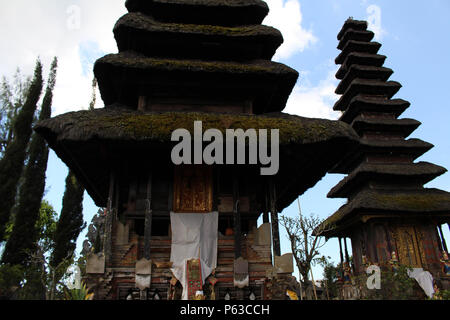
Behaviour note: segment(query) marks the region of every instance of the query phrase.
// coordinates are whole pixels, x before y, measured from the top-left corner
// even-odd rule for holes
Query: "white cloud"
[[[318,85],[314,86],[310,85],[297,85],[294,89],[288,101],[286,108],[284,112],[311,118],[322,118],[336,120],[340,117],[340,113],[333,110],[333,106],[339,97],[339,96],[334,93],[338,82],[335,78],[336,69],[332,69],[327,75],[326,79],[320,81]]]
[[[9,46],[0,51],[0,59],[2,63],[0,67],[0,75],[10,76],[18,66],[27,74],[32,74],[36,58],[39,56],[44,64],[46,77],[53,56],[58,56],[59,64],[56,87],[54,92],[53,115],[87,107],[91,95],[92,65],[88,66],[88,73],[82,63],[80,46],[84,43],[95,42],[99,50],[106,53],[117,51],[112,31],[114,24],[119,17],[126,12],[123,0],[98,0],[94,1],[84,0],[75,1],[71,0],[42,0],[38,1],[20,0],[13,1],[2,1],[2,9],[0,13],[0,39]],[[101,99],[98,99],[97,106],[101,106]],[[100,56],[92,57],[93,61]]]
[[[373,4],[368,7],[367,7],[366,11],[368,15],[367,19],[368,23],[368,29],[374,32],[375,34],[375,40],[380,41],[387,34],[386,30],[383,29],[382,24],[382,12],[380,7]]]
[[[10,76],[18,66],[27,74],[32,74],[36,58],[40,56],[44,64],[46,76],[53,56],[58,56],[59,60],[58,74],[56,87],[54,92],[53,115],[87,107],[91,95],[92,65],[84,65],[86,52],[82,52],[83,44],[92,42],[96,44],[95,56],[89,56],[91,63],[103,53],[118,52],[112,31],[114,25],[118,18],[126,12],[123,0],[74,0],[46,0],[34,1],[24,0],[2,1],[2,9],[0,13],[0,36],[3,44],[7,44],[7,48],[0,49],[0,75]],[[263,23],[277,27],[283,34],[285,41],[276,54],[275,59],[287,59],[296,53],[301,52],[317,41],[311,30],[307,30],[302,27],[302,15],[300,3],[296,0],[267,0],[271,12]],[[100,97],[97,101],[97,107],[103,106]]]
[[[312,30],[307,30],[303,28],[302,23],[303,15],[302,17],[301,6],[298,0],[266,0],[270,10],[269,14],[264,21],[263,24],[275,27],[283,33],[284,43],[278,50],[274,58],[276,60],[289,58],[295,54],[303,51],[311,45],[317,42],[317,38],[313,34]]]

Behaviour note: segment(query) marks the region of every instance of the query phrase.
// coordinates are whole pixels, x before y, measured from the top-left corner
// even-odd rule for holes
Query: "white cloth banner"
[[[408,276],[415,279],[428,297],[430,298],[434,295],[433,278],[430,272],[426,271],[425,271],[421,268],[413,268],[412,272],[408,270]]]
[[[206,214],[176,213],[171,212],[171,219],[172,238],[171,255],[171,261],[173,264],[172,271],[175,277],[179,280],[183,287],[183,293],[182,300],[188,300],[186,269],[186,264],[187,260],[200,258],[202,270],[202,285],[206,279],[217,266],[218,227],[218,212],[214,212]]]

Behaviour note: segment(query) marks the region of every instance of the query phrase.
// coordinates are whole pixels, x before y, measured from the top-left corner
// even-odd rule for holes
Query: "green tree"
[[[21,281],[23,281],[24,277],[25,270],[22,266],[18,265],[14,266],[8,265],[0,265],[0,300],[8,300],[12,298],[19,290]]]
[[[38,236],[37,247],[35,251],[30,253],[30,262],[28,266],[6,264],[0,265],[0,297],[10,299],[47,299],[49,294],[49,285],[51,280],[49,272],[48,260],[54,246],[53,239],[56,228],[57,213],[49,203],[43,200],[39,212],[39,217],[35,225],[35,232]]]
[[[61,214],[58,221],[54,239],[55,245],[51,260],[51,265],[54,269],[63,261],[73,256],[76,246],[76,241],[80,233],[86,226],[83,219],[83,207],[82,205],[84,192],[84,188],[80,185],[72,171],[70,171],[66,179],[66,188],[64,193]]]
[[[5,77],[3,77],[0,89],[0,155],[2,155],[6,148],[12,140],[13,136],[13,124],[17,116],[18,112],[24,103],[31,81],[30,77],[24,78],[19,68],[18,67],[11,82]]]
[[[35,250],[30,255],[30,261],[25,271],[24,277],[25,281],[16,295],[16,299],[27,300],[41,300],[48,299],[49,295],[49,290],[51,282],[51,278],[48,260],[54,246],[53,239],[56,228],[57,213],[54,209],[45,199],[41,204],[39,212],[39,216],[35,224],[35,231],[38,239]]]
[[[13,125],[13,140],[8,144],[3,157],[0,161],[0,197],[3,201],[0,201],[0,241],[4,240],[5,227],[10,217],[11,211],[15,203],[17,191],[17,187],[22,174],[28,145],[32,132],[31,126],[43,86],[42,71],[42,65],[39,59],[36,64],[33,80],[27,93],[27,97],[25,102],[18,113]]]
[[[79,235],[86,226],[83,219],[83,208],[82,203],[85,189],[78,181],[74,173],[70,169],[66,178],[66,187],[63,198],[63,203],[60,218],[58,222],[55,238],[55,248],[52,255],[51,262],[51,267],[56,268],[66,260],[72,260],[76,246],[76,242]],[[96,92],[97,82],[94,76],[92,83],[92,92],[91,101],[89,105],[89,110],[93,110],[96,102]],[[55,280],[59,280],[62,274],[54,274]]]
[[[43,195],[45,190],[45,176],[47,165],[49,150],[45,140],[39,135],[35,133],[32,137],[29,150],[29,158],[25,168],[23,177],[24,181],[20,189],[14,227],[6,245],[2,260],[3,262],[13,265],[20,264],[27,267],[29,260],[29,253],[35,251],[38,238],[37,230],[35,226],[38,219]],[[41,109],[39,120],[49,119],[51,115],[51,108],[54,88],[56,80],[57,64],[57,58],[55,58],[52,64],[46,90]]]
[[[331,299],[339,297],[339,280],[341,280],[343,267],[342,263],[338,263],[336,266],[331,262],[327,259],[323,259],[321,263],[323,267],[323,278],[328,290],[328,293]],[[353,257],[349,256],[350,264],[351,266]]]

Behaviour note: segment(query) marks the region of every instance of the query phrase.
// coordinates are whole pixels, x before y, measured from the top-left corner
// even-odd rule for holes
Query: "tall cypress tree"
[[[33,119],[41,93],[43,85],[42,72],[42,64],[38,59],[34,73],[34,77],[30,86],[25,103],[18,114],[14,126],[14,138],[8,146],[3,157],[0,161],[0,242],[4,240],[5,226],[10,217],[11,210],[15,203],[17,191],[17,187],[22,173],[26,156],[27,148],[32,132],[32,123]]]
[[[66,179],[66,188],[64,193],[61,213],[58,221],[54,238],[54,248],[51,259],[51,266],[56,269],[64,259],[72,257],[76,247],[76,241],[80,233],[84,228],[85,226],[82,213],[83,209],[82,204],[83,200],[84,188],[80,185],[72,171],[70,171]]]
[[[23,184],[20,189],[18,203],[17,212],[13,229],[10,237],[6,245],[4,253],[1,261],[13,265],[19,264],[26,266],[28,263],[29,252],[34,252],[37,239],[37,231],[35,226],[38,219],[43,195],[45,188],[45,173],[46,173],[49,150],[45,140],[39,135],[34,133],[30,142],[29,157],[23,176],[24,180]],[[57,58],[55,57],[51,66],[45,95],[43,101],[39,118],[40,121],[50,118],[53,95],[53,90],[55,86],[57,67]]]
[[[83,197],[85,189],[78,182],[73,172],[69,169],[68,175],[66,179],[66,187],[63,199],[63,204],[60,217],[58,221],[54,241],[55,245],[51,259],[51,266],[56,269],[64,259],[71,257],[75,251],[77,238],[85,226],[83,218],[82,207]],[[96,93],[97,81],[94,76],[92,83],[92,94],[89,106],[89,110],[94,110],[96,99]]]
[[[12,81],[10,81],[5,77],[3,77],[0,89],[0,153],[2,158],[4,151],[13,138],[13,124],[16,117],[26,98],[31,81],[31,77],[24,77],[18,67],[13,77]]]

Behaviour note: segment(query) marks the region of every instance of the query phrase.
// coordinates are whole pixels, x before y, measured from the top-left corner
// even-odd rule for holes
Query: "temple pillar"
[[[110,176],[109,191],[107,207],[107,214],[105,224],[105,236],[104,245],[105,261],[106,265],[110,265],[112,256],[112,227],[114,216],[113,202],[115,182],[115,174],[111,171]]]
[[[241,220],[239,200],[239,179],[237,169],[235,169],[233,173],[233,219],[234,225],[235,255],[235,259],[241,258]]]
[[[392,252],[396,250],[393,249],[389,228],[386,222],[385,224],[384,222],[383,226],[386,238],[387,248],[389,255],[392,255]]]
[[[341,271],[341,277],[343,277],[343,267],[344,263],[343,252],[342,248],[341,237],[338,238],[339,243],[340,255]]]
[[[442,229],[441,225],[439,224],[438,223],[438,228],[441,240],[443,250],[446,252],[448,252],[447,244],[446,243]]]
[[[279,229],[278,212],[276,208],[276,189],[274,184],[272,180],[271,179],[269,184],[270,206],[271,214],[272,230],[273,252],[274,256],[281,256],[280,238],[279,233]]]
[[[269,216],[269,210],[265,209],[267,210],[264,210],[263,215],[263,223],[270,223]]]
[[[350,264],[350,260],[348,250],[347,243],[347,239],[348,238],[344,237],[344,243],[345,255],[346,261],[349,265]]]
[[[269,199],[267,195],[268,193],[267,186],[268,185],[264,183],[264,206],[263,219],[263,223],[270,223],[269,216],[270,207],[269,203]]]
[[[145,218],[144,241],[144,257],[148,260],[150,260],[151,247],[152,227],[152,219],[153,219],[151,206],[152,202],[152,178],[153,180],[152,172],[150,172],[149,175],[147,185],[147,190],[146,207]]]

